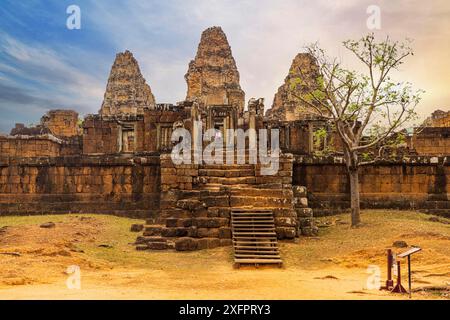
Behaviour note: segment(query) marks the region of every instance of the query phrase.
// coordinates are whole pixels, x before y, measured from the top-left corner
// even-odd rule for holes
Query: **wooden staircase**
[[[256,209],[242,210],[233,209],[231,213],[231,219],[232,233],[235,261],[236,268],[243,264],[253,264],[257,266],[261,264],[276,264],[281,268],[282,262],[279,251],[273,213],[269,210],[258,210]]]

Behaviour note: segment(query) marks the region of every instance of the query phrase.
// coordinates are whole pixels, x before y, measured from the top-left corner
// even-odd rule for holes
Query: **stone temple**
[[[105,213],[147,219],[142,233],[135,242],[139,250],[156,249],[195,250],[242,243],[242,257],[247,258],[246,249],[251,251],[254,234],[260,234],[268,243],[274,240],[292,240],[300,236],[312,236],[318,234],[312,217],[348,210],[349,204],[349,185],[338,136],[317,113],[294,98],[294,94],[303,94],[306,86],[316,86],[317,65],[311,56],[301,53],[296,56],[285,80],[276,93],[271,107],[265,114],[264,99],[249,99],[246,106],[245,94],[240,85],[240,75],[225,33],[219,26],[203,31],[195,58],[188,65],[185,77],[187,84],[186,100],[175,104],[157,103],[150,86],[140,71],[138,63],[130,51],[117,54],[110,73],[100,111],[79,121],[77,112],[68,110],[52,110],[43,116],[39,125],[32,127],[16,124],[10,135],[0,136],[0,215],[56,213]],[[360,169],[362,208],[385,208],[414,209],[448,216],[450,211],[450,130],[449,113],[438,111],[419,129],[407,135],[407,145],[401,157],[391,157]],[[279,129],[281,154],[278,172],[274,175],[260,175],[260,164],[174,164],[170,156],[174,144],[171,140],[173,131],[181,127],[193,133],[194,121],[203,121],[204,129],[216,129],[224,135],[226,129]],[[335,156],[317,157],[316,153],[332,146]],[[324,127],[330,134],[319,141],[313,132]],[[304,80],[300,86],[292,86],[292,79],[299,76]]]

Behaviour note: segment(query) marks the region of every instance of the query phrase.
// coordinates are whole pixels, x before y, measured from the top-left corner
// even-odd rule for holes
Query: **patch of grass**
[[[424,250],[414,258],[422,263],[446,265],[450,258],[450,248],[448,238],[450,234],[450,225],[429,221],[429,215],[410,211],[380,210],[365,210],[362,214],[363,227],[351,229],[350,224],[335,223],[337,219],[346,222],[350,219],[348,214],[327,217],[318,219],[329,223],[329,227],[320,229],[319,239],[299,238],[296,243],[281,243],[281,252],[286,268],[293,267],[308,269],[315,269],[335,265],[350,267],[366,268],[370,264],[384,265],[386,248],[390,247],[395,240],[404,240],[410,245],[420,245]],[[116,266],[130,266],[147,269],[164,270],[181,268],[196,271],[222,267],[226,264],[232,265],[232,247],[192,252],[156,251],[137,252],[133,244],[140,233],[130,232],[130,225],[145,222],[141,220],[105,215],[83,214],[69,214],[67,215],[56,215],[0,217],[0,226],[38,225],[45,222],[66,223],[89,223],[89,220],[83,222],[80,218],[85,217],[94,218],[96,222],[100,222],[100,227],[94,241],[81,241],[74,243],[77,249],[84,251],[83,255],[89,259],[96,259],[108,262]],[[103,244],[111,247],[98,247]]]
[[[320,228],[319,239],[300,238],[299,244],[282,244],[281,249],[286,262],[291,265],[299,265],[305,268],[317,268],[332,263],[338,264],[343,263],[347,266],[361,266],[361,262],[367,265],[374,263],[380,264],[384,263],[386,249],[392,246],[393,241],[405,239],[409,245],[418,245],[423,247],[424,251],[431,250],[437,254],[436,258],[450,259],[450,247],[446,237],[450,237],[450,225],[429,221],[429,215],[411,211],[381,210],[363,210],[362,215],[363,225],[358,228],[351,228],[349,224],[334,223],[337,219],[347,222],[350,218],[349,214],[343,214],[329,217],[319,218],[322,222],[326,222],[329,226],[325,228]],[[431,252],[427,251],[430,256]]]
[[[94,241],[84,240],[72,243],[77,250],[84,252],[81,255],[90,260],[97,260],[111,263],[111,266],[126,267],[133,267],[158,270],[176,269],[180,268],[190,270],[206,269],[223,266],[224,261],[229,262],[231,267],[232,261],[232,251],[231,247],[191,252],[157,251],[137,251],[133,244],[138,236],[142,235],[142,233],[131,232],[130,228],[132,224],[146,223],[144,220],[127,218],[108,215],[86,214],[67,214],[63,215],[44,215],[22,216],[6,216],[0,217],[0,227],[5,226],[17,227],[18,226],[36,226],[49,221],[59,224],[66,223],[71,225],[81,223],[90,223],[94,222],[100,225]],[[91,218],[95,219],[94,221],[82,220],[84,218]],[[100,245],[105,245],[108,247],[100,247]]]
[[[7,226],[14,226],[35,225],[39,225],[46,222],[51,222],[58,223],[65,222],[72,217],[77,216],[74,214],[65,214],[61,215],[37,215],[15,216],[0,216],[0,227]]]

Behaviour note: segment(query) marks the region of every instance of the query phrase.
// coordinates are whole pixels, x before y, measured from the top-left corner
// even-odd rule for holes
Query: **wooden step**
[[[237,255],[235,256],[242,254],[254,254],[255,252],[255,250],[249,250],[237,249],[235,253]],[[256,251],[259,252],[262,254],[269,255],[279,255],[279,251],[275,250],[267,250],[265,251]]]
[[[244,236],[261,236],[259,235],[268,236],[276,236],[276,233],[274,232],[256,232],[257,230],[251,232],[247,232],[239,231],[235,230],[233,233],[235,237]]]
[[[242,264],[277,264],[281,266],[282,262],[278,247],[277,238],[273,214],[273,212],[268,210],[246,209],[236,209],[231,211],[231,222],[235,264],[239,266]]]
[[[233,235],[233,239],[240,240],[277,240],[276,236],[268,236],[264,235],[260,236],[239,235]]]
[[[234,242],[236,247],[237,244],[250,244],[267,245],[274,245],[277,243],[274,241],[253,241],[239,240],[235,240]]]
[[[234,216],[236,222],[240,222],[245,221],[253,222],[254,220],[261,221],[265,221],[270,222],[274,221],[273,217],[265,216],[246,216],[238,217]]]
[[[254,250],[260,251],[266,253],[279,253],[278,249],[274,247],[265,247],[267,248],[261,247],[243,247],[241,246],[236,248],[236,252],[243,253],[252,253],[256,251]]]
[[[280,259],[259,259],[255,258],[251,259],[247,258],[238,258],[240,259],[235,259],[235,263],[239,268],[240,264],[253,264],[257,265],[262,264],[276,264],[279,266],[283,265],[282,264],[282,260]]]
[[[252,232],[256,231],[261,232],[275,233],[276,229],[272,227],[270,228],[264,228],[258,227],[260,228],[250,227],[235,227],[235,232],[241,233],[242,232]]]
[[[281,257],[278,255],[268,255],[267,253],[263,253],[263,254],[258,255],[258,258],[266,258],[271,259],[276,258],[280,259]],[[235,256],[237,258],[253,258],[255,257],[255,253],[251,254],[244,254],[236,253]]]

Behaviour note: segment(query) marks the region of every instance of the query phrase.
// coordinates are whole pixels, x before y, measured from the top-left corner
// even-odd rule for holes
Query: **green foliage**
[[[368,161],[371,160],[371,153],[367,152],[363,152],[361,155],[361,156],[364,161]]]
[[[319,156],[326,156],[331,154],[335,151],[332,147],[333,143],[333,139],[330,139],[329,136],[327,129],[325,127],[321,127],[313,132],[314,154],[314,155]],[[327,140],[332,140],[330,141]]]
[[[355,71],[344,67],[339,60],[327,57],[324,51],[316,43],[308,47],[308,53],[315,57],[318,66],[319,74],[316,78],[319,86],[314,88],[305,87],[306,92],[297,98],[316,110],[325,110],[322,116],[329,119],[335,126],[344,143],[344,149],[351,154],[361,155],[361,160],[371,152],[367,151],[391,143],[390,138],[393,134],[402,130],[412,121],[417,118],[415,108],[421,100],[424,90],[414,90],[412,84],[406,81],[394,80],[391,76],[393,70],[398,70],[408,56],[413,55],[410,39],[402,42],[392,40],[388,37],[381,41],[377,41],[372,33],[357,40],[348,40],[343,42],[343,46],[357,58],[363,65],[362,71]]]

